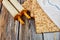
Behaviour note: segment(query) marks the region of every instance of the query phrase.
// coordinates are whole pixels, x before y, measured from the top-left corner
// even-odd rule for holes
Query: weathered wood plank
[[[25,20],[25,24],[24,25],[20,25],[19,37],[19,40],[30,40],[29,37],[29,32],[28,34],[29,28],[29,23],[28,18],[27,20],[24,16],[23,19]],[[21,4],[26,0],[18,0],[20,3]]]
[[[0,28],[0,34],[1,36],[0,37],[1,39],[5,39],[5,36],[2,36],[6,33],[5,32],[7,21],[7,17],[8,15],[6,10],[3,6],[2,9],[0,16],[0,26],[1,30]],[[6,24],[5,25],[5,23],[6,23]],[[2,37],[3,37],[4,38],[2,38]]]
[[[12,16],[10,14],[5,8],[6,7],[2,6],[2,10],[0,16],[0,40],[18,40],[18,34],[19,22],[17,21],[14,22],[14,20]],[[43,34],[36,34],[34,28],[33,29],[34,26],[34,22],[32,20],[30,24],[31,24],[29,29],[29,24],[26,23],[30,22],[26,19],[25,20],[26,25],[21,26],[23,25],[20,24],[19,36],[19,40],[43,40],[42,35]],[[54,33],[44,33],[44,40],[50,40],[55,40],[55,39],[54,39],[55,35]],[[56,39],[57,40],[60,40],[60,32],[56,32]],[[21,32],[22,32],[22,35],[24,36],[21,36]],[[24,28],[21,29],[22,26]],[[0,5],[1,7],[1,3]],[[22,29],[23,31],[21,31]],[[20,1],[21,0],[19,0],[19,1]]]
[[[56,32],[54,33],[45,33],[44,36],[44,40],[60,40],[59,36],[60,38],[60,32]]]
[[[10,13],[6,10],[6,8],[2,5],[1,11],[2,9],[0,16],[0,40],[16,40],[17,38],[17,34],[15,30],[16,27],[19,27],[17,25],[19,24],[17,22],[14,23],[14,19],[13,18]],[[15,23],[16,23],[17,23],[16,25]]]
[[[15,35],[16,40],[18,40],[18,31],[19,25],[20,25],[18,21],[15,21],[15,33],[16,37]]]
[[[31,19],[30,22],[30,36],[31,40],[44,40],[42,38],[42,34],[36,34],[35,30],[35,26],[34,22],[35,24],[34,19]]]

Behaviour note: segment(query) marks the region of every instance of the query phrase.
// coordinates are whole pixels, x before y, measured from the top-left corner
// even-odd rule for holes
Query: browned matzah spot
[[[23,5],[23,7],[31,11],[31,14],[33,18],[34,16],[35,20],[36,32],[38,33],[51,32],[59,31],[59,29],[52,21],[49,17],[48,15],[47,17],[47,15],[42,9],[39,5],[36,0],[30,0],[26,1]]]

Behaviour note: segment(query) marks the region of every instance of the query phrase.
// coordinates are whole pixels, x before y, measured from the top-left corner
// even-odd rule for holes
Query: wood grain
[[[16,39],[15,36],[16,38],[15,32],[14,28],[15,30],[14,20],[10,13],[9,13],[5,7],[1,4],[0,7],[2,5],[0,16],[0,40],[16,40]]]
[[[19,22],[17,21],[14,22],[14,20],[13,17],[11,16],[10,13],[6,10],[6,8],[2,5],[1,11],[2,10],[0,14],[0,40],[18,40],[18,27],[19,27],[19,25],[20,25],[20,28],[22,26],[21,24],[19,24]],[[23,34],[22,34],[23,36],[22,36],[22,39],[20,38],[21,37],[20,33],[21,34],[21,32],[20,31],[21,29],[19,30],[19,40],[43,40],[43,38],[42,38],[42,34],[37,34],[35,33],[34,28],[33,28],[35,24],[34,23],[33,21],[30,24],[28,24],[28,26],[30,25],[31,28],[29,30],[28,27],[26,27],[27,24],[28,23],[27,19],[25,20],[26,21],[26,25],[25,26],[23,25],[23,28],[22,28],[23,31],[22,31]],[[54,33],[44,33],[44,40],[54,40]],[[57,33],[56,31],[56,40],[60,40],[60,32]],[[19,2],[22,1],[21,3],[23,2],[23,0],[18,0]],[[29,39],[30,36],[30,39]],[[1,4],[0,5],[1,6]],[[27,33],[25,34],[25,33]],[[28,0],[29,1],[29,0]],[[30,4],[31,5],[31,4]],[[28,6],[28,5],[27,6]],[[30,7],[30,6],[29,7]],[[33,11],[33,10],[32,11]],[[30,24],[31,24],[31,25]],[[26,27],[26,28],[25,28]]]

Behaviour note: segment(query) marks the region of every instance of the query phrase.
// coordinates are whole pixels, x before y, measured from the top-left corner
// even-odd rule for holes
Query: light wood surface
[[[16,7],[18,11],[21,12],[23,9],[24,11],[24,9],[20,3],[16,0],[9,0],[15,7],[15,9]]]
[[[10,13],[14,18],[18,13],[16,9],[11,5],[9,1],[7,1],[3,0],[2,2],[5,7]]]

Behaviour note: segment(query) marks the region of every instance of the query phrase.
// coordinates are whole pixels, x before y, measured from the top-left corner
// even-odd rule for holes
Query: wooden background
[[[14,22],[14,20],[12,16],[10,14],[5,8],[2,4],[1,1],[3,0],[0,0],[0,40],[60,40],[60,32],[48,33],[41,34],[37,34],[35,33],[34,24],[34,20],[33,19],[31,20],[27,20],[25,17],[25,25],[22,25],[17,21]],[[21,3],[23,3],[25,1],[23,0],[17,0]]]

